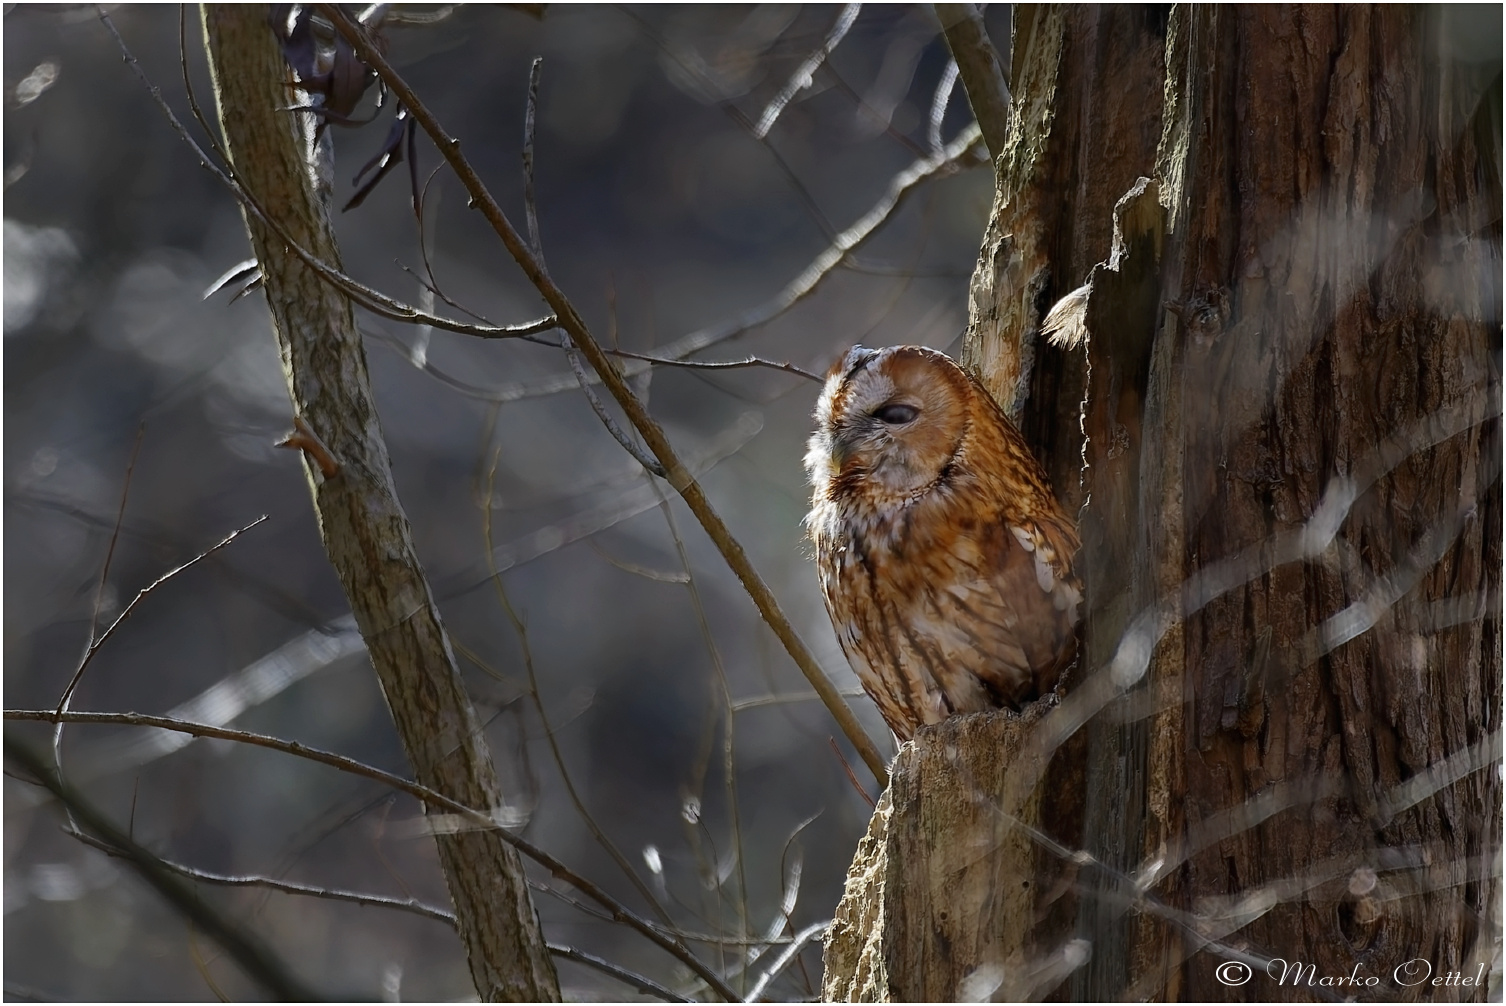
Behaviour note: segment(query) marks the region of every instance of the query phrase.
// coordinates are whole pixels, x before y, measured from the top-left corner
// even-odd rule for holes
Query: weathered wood
[[[915,1002],[1024,998],[1061,980],[1060,962],[1038,957],[1030,937],[1035,915],[1035,853],[1030,836],[1014,824],[1020,818],[1034,820],[1039,792],[1030,793],[1011,815],[1000,806],[1006,774],[1045,706],[1040,704],[1024,717],[1004,712],[960,716],[920,730],[912,741],[903,745],[891,768],[890,786],[882,796],[850,869],[844,894],[827,937],[823,998],[830,1001]]]
[[[1332,480],[1366,469],[1386,441],[1402,437],[1407,458],[1360,497],[1319,562],[1280,564],[1189,616],[1182,645],[1190,679],[1166,761],[1186,833],[1285,786],[1311,794],[1278,815],[1248,818],[1169,876],[1157,893],[1213,919],[1235,899],[1276,897],[1271,909],[1231,932],[1269,955],[1315,963],[1319,976],[1353,972],[1381,978],[1380,998],[1478,998],[1484,990],[1455,986],[1396,987],[1395,968],[1420,957],[1441,975],[1492,957],[1492,938],[1480,938],[1500,889],[1479,863],[1499,853],[1501,777],[1477,770],[1398,815],[1386,811],[1392,788],[1492,736],[1501,704],[1499,421],[1469,425],[1434,447],[1407,433],[1441,410],[1462,409],[1483,417],[1499,409],[1500,188],[1487,182],[1500,151],[1480,147],[1471,120],[1490,80],[1474,81],[1444,10],[1377,6],[1177,8],[1169,40],[1166,126],[1159,166],[1170,223],[1160,339],[1176,345],[1183,426],[1166,430],[1180,446],[1184,574],[1309,521]],[[1376,625],[1328,651],[1315,647],[1315,630],[1390,579],[1419,581],[1383,606]],[[1213,973],[1218,957],[1202,953],[1178,968],[1185,998],[1230,997]],[[1159,956],[1142,943],[1143,959],[1173,964],[1198,946],[1164,929]],[[1280,987],[1260,974],[1238,993],[1253,998],[1309,999],[1312,991]],[[1443,625],[1428,613],[1458,601],[1469,614]]]
[[[326,472],[305,462],[323,542],[355,615],[417,781],[473,808],[500,808],[503,802],[497,775],[411,538],[410,528],[397,497],[371,391],[362,344],[350,303],[290,252],[284,239],[254,213],[246,212],[246,222],[263,278],[295,414],[322,443],[337,468]],[[283,232],[318,259],[338,269],[340,258],[330,220],[326,165],[313,149],[311,117],[286,111],[299,102],[269,23],[267,5],[205,5],[202,18],[223,128],[236,177]],[[518,856],[494,831],[441,829],[435,838],[477,991],[485,1001],[558,1001],[558,985]]]
[[[1018,856],[1038,871],[1039,902],[1026,930],[1000,931],[986,918],[946,961],[955,982],[1000,957],[957,960],[982,946],[1024,948],[1032,960],[1081,961],[1068,986],[1031,993],[1084,999],[1307,1000],[1323,993],[1258,972],[1240,986],[1218,980],[1218,964],[1305,961],[1318,978],[1357,975],[1377,982],[1336,992],[1373,999],[1483,999],[1479,986],[1407,984],[1406,963],[1472,976],[1498,958],[1501,758],[1500,55],[1470,62],[1464,8],[1179,6],[1163,12],[1020,6],[1015,17],[1013,137],[997,165],[996,201],[974,279],[966,358],[1004,403],[1030,402],[1021,422],[1067,500],[1080,467],[1086,612],[1081,664],[1061,705],[1040,718],[1028,736],[958,742],[952,772],[969,779],[983,763],[1005,784],[1046,776],[1036,805],[1043,842]],[[906,842],[939,779],[890,793],[864,844],[833,940],[864,955],[828,954],[827,992],[883,998],[911,935],[893,922],[934,899],[929,862],[971,845],[995,823],[932,815],[927,844]],[[1034,335],[1046,306],[1085,280],[1086,360],[1038,345]],[[1048,837],[1081,853],[1052,880]],[[1306,534],[1323,505],[1342,518],[1324,535]],[[1076,932],[1058,928],[1069,901]],[[1038,739],[1056,759],[1042,771]],[[1351,484],[1352,507],[1332,509]],[[922,957],[918,973],[944,973]]]

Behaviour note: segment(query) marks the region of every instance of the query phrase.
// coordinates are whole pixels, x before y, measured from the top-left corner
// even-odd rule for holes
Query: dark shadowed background
[[[90,6],[5,6],[5,706],[53,708],[91,639],[152,581],[265,513],[269,520],[152,592],[90,663],[73,700],[74,709],[168,713],[294,739],[407,773],[390,720],[318,537],[299,460],[272,445],[291,428],[290,408],[261,294],[203,296],[219,275],[250,254],[237,205],[168,125]],[[400,492],[521,828],[530,839],[651,916],[571,803],[529,691],[524,643],[504,613],[491,568],[523,621],[543,704],[576,794],[682,930],[732,941],[695,946],[732,972],[744,941],[791,935],[829,917],[870,810],[831,744],[839,732],[691,517],[609,437],[581,395],[557,349],[413,329],[365,315],[368,356]],[[544,57],[536,154],[541,235],[550,270],[599,334],[642,353],[765,305],[881,199],[897,174],[931,153],[931,107],[949,59],[929,8],[868,7],[761,142],[750,127],[839,20],[840,6],[704,7],[410,8],[435,22],[390,28],[390,56],[466,149],[513,218],[522,223],[520,153],[530,60]],[[64,772],[151,850],[202,870],[272,877],[447,906],[434,848],[410,799],[288,755],[125,728],[74,725],[63,735]],[[5,979],[8,998],[191,999],[255,996],[259,990],[125,868],[63,833],[64,817],[31,784],[5,779]],[[817,384],[781,371],[657,369],[637,384],[828,671],[847,692],[857,691],[823,610],[799,525],[807,506],[801,461]],[[918,185],[872,239],[790,311],[697,354],[708,361],[757,356],[820,372],[849,344],[919,343],[955,351],[992,182],[975,157],[959,172]],[[408,1000],[474,996],[458,940],[445,925],[409,914],[251,889],[199,889],[260,935],[318,989],[371,989]],[[448,296],[498,324],[540,317],[543,306],[444,170],[427,187],[425,240],[435,276]],[[426,303],[406,169],[338,221],[347,272],[408,302]],[[546,935],[693,992],[676,963],[627,930],[536,891]],[[177,6],[112,8],[125,41],[186,122]],[[366,128],[332,130],[339,197],[386,135],[388,109]],[[820,975],[815,943],[765,993],[774,998],[813,997]],[[612,999],[633,993],[600,973],[561,963],[567,997]],[[187,9],[188,66],[201,104],[213,112],[194,8]],[[959,86],[941,123],[945,143],[972,120]],[[850,699],[887,754],[889,735],[865,697]],[[1008,8],[988,13],[995,40],[1007,53]],[[837,744],[871,796],[874,783],[844,741]],[[12,725],[6,728],[40,748],[49,732]],[[774,946],[738,982],[749,985],[781,948]],[[439,161],[420,139],[419,179]]]

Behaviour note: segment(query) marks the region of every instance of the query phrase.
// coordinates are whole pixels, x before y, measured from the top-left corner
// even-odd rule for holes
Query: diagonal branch
[[[935,4],[935,11],[986,144],[995,161],[1003,150],[1009,135],[1010,95],[997,51],[988,36],[981,12],[973,3]]]
[[[861,3],[848,3],[842,8],[821,46],[807,57],[766,108],[753,130],[753,135],[760,140],[766,137],[778,118],[795,95],[812,84],[814,72],[826,61],[851,28],[861,10]]]
[[[569,299],[553,281],[460,150],[460,141],[452,137],[381,53],[364,30],[337,5],[321,3],[320,10],[352,45],[360,58],[375,71],[409,109],[448,162],[516,262],[543,297],[578,350],[586,358],[662,466],[671,485],[679,492],[742,584],[766,622],[785,647],[882,786],[888,777],[883,760],[853,713],[800,637],[765,583],[655,421],[587,327]]]
[[[267,515],[263,515],[250,523],[232,532],[214,545],[160,576],[138,592],[106,630],[90,643],[80,663],[62,694],[57,707],[59,712],[66,709],[87,667],[102,647],[150,594],[174,577],[233,542],[237,537],[269,519]]]

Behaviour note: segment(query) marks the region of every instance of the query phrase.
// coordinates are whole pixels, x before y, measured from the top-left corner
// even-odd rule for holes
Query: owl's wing
[[[971,568],[979,574],[976,578],[953,584],[937,591],[938,605],[954,633],[959,652],[951,664],[976,676],[992,692],[1010,704],[1019,705],[1034,692],[1040,694],[1052,689],[1074,651],[1080,592],[1060,556],[1058,548],[1034,523],[994,525],[978,535],[959,537],[954,544],[960,568]]]

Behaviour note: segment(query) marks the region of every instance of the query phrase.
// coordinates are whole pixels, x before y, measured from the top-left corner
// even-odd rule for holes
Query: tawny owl
[[[941,352],[913,345],[871,350],[856,345],[830,370],[815,413],[816,426],[805,462],[814,490],[808,522],[826,606],[845,654],[896,736],[907,741],[920,725],[939,722],[952,714],[1014,706],[1052,690],[1074,654],[1080,592],[1070,566],[1079,543],[1075,525],[1053,496],[1044,472],[1006,415],[976,381]]]

